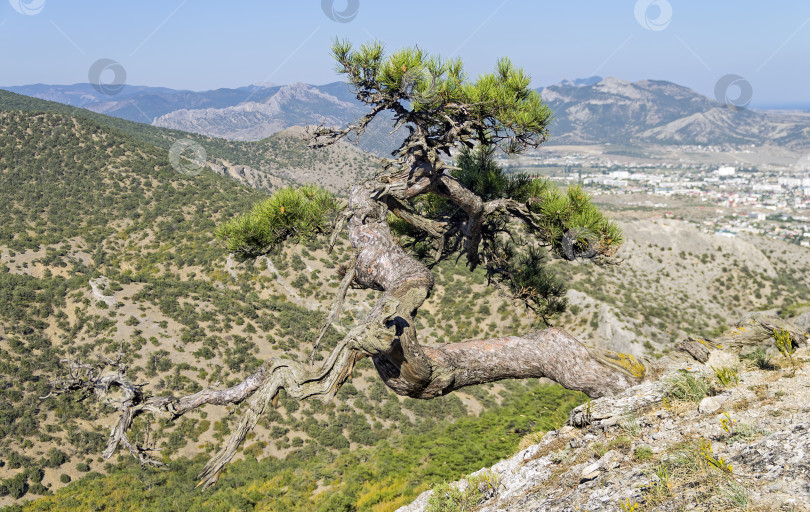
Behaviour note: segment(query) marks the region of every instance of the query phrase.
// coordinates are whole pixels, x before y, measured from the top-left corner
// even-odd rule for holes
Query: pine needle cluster
[[[621,230],[598,209],[579,185],[562,190],[545,178],[536,178],[523,174],[508,174],[495,160],[496,148],[480,145],[473,149],[463,147],[450,174],[485,203],[502,199],[517,202],[527,213],[522,217],[508,213],[490,215],[482,229],[481,259],[485,264],[491,282],[499,283],[514,297],[544,319],[564,311],[566,286],[548,266],[550,254],[568,260],[579,258],[595,258],[612,255],[623,240]],[[435,240],[409,223],[391,215],[388,222],[403,244],[428,263],[456,255],[465,249],[458,239],[446,238],[440,251],[435,250]],[[438,195],[428,194],[412,200],[409,206],[421,216],[451,226],[459,226],[465,222],[466,214],[449,200]]]
[[[266,199],[258,203],[248,212],[220,226],[216,231],[216,235],[224,244],[229,251],[242,258],[254,258],[272,251],[286,241],[298,242],[330,231],[336,214],[341,206],[339,200],[328,191],[318,186],[307,185],[299,188],[288,187],[278,190]]]
[[[474,80],[469,80],[461,59],[446,59],[428,53],[417,47],[407,47],[386,55],[383,44],[377,41],[364,44],[356,49],[349,41],[334,40],[331,51],[337,63],[336,72],[346,75],[349,82],[355,86],[358,99],[376,105],[405,101],[435,139],[443,139],[439,145],[454,145],[462,140],[474,140],[494,145],[508,153],[519,153],[527,147],[535,147],[546,139],[552,113],[537,91],[530,88],[531,78],[525,71],[517,67],[507,58],[500,58],[494,72],[482,74]],[[447,120],[454,122],[474,122],[468,133],[455,140],[446,139]]]

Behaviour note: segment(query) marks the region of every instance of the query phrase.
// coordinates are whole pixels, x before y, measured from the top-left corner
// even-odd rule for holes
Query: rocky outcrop
[[[273,95],[264,101],[248,101],[223,108],[179,109],[161,116],[154,120],[153,125],[234,140],[260,140],[292,126],[310,124],[314,125],[323,124],[327,126],[342,126],[349,120],[360,115],[361,111],[357,105],[343,101],[312,86],[301,83],[295,83],[281,88]]]
[[[810,363],[810,353],[804,333],[794,331],[795,324],[760,315],[751,315],[716,340],[699,340],[711,347],[705,364],[695,360],[683,351],[661,363],[663,373],[654,381],[646,382],[613,397],[597,399],[574,409],[567,426],[543,435],[540,442],[453,485],[463,489],[471,482],[494,482],[495,492],[481,492],[476,512],[667,510],[810,510]],[[795,344],[800,347],[794,356],[798,368],[776,355],[772,337],[762,337],[777,327],[793,332]],[[781,368],[766,370],[738,357],[742,348],[759,344]],[[422,512],[450,495],[437,496],[430,490],[398,512]],[[686,400],[676,390],[708,383],[707,393],[714,396],[701,400],[700,393]],[[719,384],[715,369],[721,366],[738,369],[737,381]]]
[[[205,164],[217,174],[229,177],[249,187],[258,189],[269,190],[273,190],[289,184],[289,182],[283,179],[268,173],[258,170],[246,165],[233,164],[223,161],[209,162]]]
[[[92,295],[96,301],[104,302],[109,307],[113,307],[118,303],[114,293],[107,295],[103,292],[109,283],[109,279],[103,276],[98,278],[89,280],[89,284],[91,288]]]

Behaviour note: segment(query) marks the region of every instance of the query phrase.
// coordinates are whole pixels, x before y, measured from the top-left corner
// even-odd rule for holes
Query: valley
[[[49,396],[49,380],[65,371],[65,358],[108,367],[115,358],[149,393],[186,393],[233,384],[267,360],[279,355],[305,360],[340,282],[339,267],[350,259],[347,240],[339,240],[331,255],[313,243],[248,263],[236,262],[212,236],[216,227],[284,185],[314,183],[344,194],[349,184],[378,172],[377,159],[347,144],[320,150],[307,149],[300,126],[286,128],[258,141],[234,140],[146,125],[0,91],[0,200],[4,206],[0,214],[0,408],[0,503],[14,510],[86,510],[102,505],[117,488],[116,508],[182,503],[184,508],[283,507],[287,510],[336,510],[342,502],[358,504],[361,510],[394,510],[433,485],[453,480],[512,453],[527,432],[557,429],[585,396],[535,380],[482,385],[427,402],[398,397],[386,389],[367,360],[360,361],[352,379],[330,404],[300,403],[281,395],[278,408],[267,413],[218,487],[207,495],[193,492],[195,473],[233,427],[239,408],[211,407],[175,422],[139,420],[132,435],[170,464],[167,472],[143,470],[123,452],[109,460],[100,457],[114,413],[87,396]],[[720,236],[707,224],[723,207],[723,217],[739,211],[727,205],[706,211],[698,197],[656,194],[656,189],[628,191],[598,179],[618,170],[652,176],[660,172],[709,173],[744,149],[713,151],[702,146],[683,149],[688,162],[669,163],[679,152],[676,146],[570,146],[553,146],[509,163],[510,170],[548,175],[564,184],[579,179],[581,165],[587,193],[622,229],[625,239],[615,266],[557,260],[550,265],[568,284],[568,311],[552,322],[582,340],[620,352],[655,357],[669,354],[687,336],[716,336],[750,310],[789,314],[810,298],[810,252],[794,239],[741,230],[735,237]],[[436,267],[437,288],[418,316],[420,336],[427,345],[525,332],[536,326],[524,310],[487,285],[483,270],[470,274],[461,260]],[[316,361],[323,358],[344,332],[367,313],[375,291],[349,290],[345,315],[327,334]],[[193,177],[173,170],[168,151],[177,140],[190,140],[206,149],[208,169]],[[758,164],[776,179],[803,150],[798,146],[771,152]]]

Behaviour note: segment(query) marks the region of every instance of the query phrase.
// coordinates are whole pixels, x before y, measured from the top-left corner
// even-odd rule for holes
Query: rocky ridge
[[[322,124],[329,126],[342,126],[346,121],[360,115],[361,111],[357,105],[343,101],[334,96],[302,83],[296,83],[281,87],[277,92],[264,101],[248,101],[235,105],[222,108],[190,109],[179,109],[161,116],[154,120],[152,125],[236,140],[258,140],[295,125]]]
[[[808,118],[797,113],[746,109],[727,106],[686,87],[660,80],[643,80],[632,83],[615,77],[593,78],[577,82],[564,82],[537,90],[555,113],[555,119],[551,126],[554,144],[641,143],[664,144],[775,144],[787,147],[807,147],[806,129]]]
[[[774,145],[778,147],[805,150],[808,146],[807,132],[810,126],[810,113],[798,111],[759,110],[726,106],[687,87],[661,80],[626,81],[615,77],[591,77],[586,79],[566,80],[554,85],[537,89],[556,115],[551,127],[552,143],[559,145],[575,144],[662,145],[682,144],[733,145]],[[299,83],[281,86],[254,85],[240,88],[197,92],[161,88],[128,86],[113,100],[96,92],[89,84],[57,85],[31,85],[5,88],[11,91],[80,107],[133,121],[210,136],[242,141],[260,140],[294,125],[320,124],[342,126],[353,121],[366,111],[344,84],[338,82],[319,86]],[[370,126],[360,145],[365,150],[384,156],[397,147],[403,138],[400,134],[390,139],[391,124],[386,118]]]
[[[634,387],[617,396],[594,400],[574,409],[567,425],[557,431],[530,433],[517,454],[449,486],[425,492],[398,512],[431,512],[453,503],[461,509],[483,512],[508,511],[747,510],[810,511],[810,371],[807,338],[810,316],[806,311],[789,322],[760,314],[749,316],[715,340],[686,340],[678,354],[669,357],[659,366],[661,373],[656,379]],[[773,336],[781,329],[788,329],[797,348],[792,363],[777,354]],[[723,368],[737,368],[737,376],[724,383],[718,380]],[[763,349],[767,356],[755,365],[754,348]],[[770,357],[772,366],[764,363]]]

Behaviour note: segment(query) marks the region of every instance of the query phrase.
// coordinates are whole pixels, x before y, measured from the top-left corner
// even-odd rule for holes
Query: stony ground
[[[472,511],[660,511],[695,510],[810,511],[810,351],[806,344],[793,354],[794,364],[766,343],[773,367],[740,356],[736,350],[715,350],[704,364],[683,357],[669,362],[659,379],[632,388],[619,396],[595,400],[574,410],[568,425],[557,431],[528,435],[519,453],[448,487],[428,491],[399,512]],[[737,368],[737,379],[721,384],[716,369]]]

